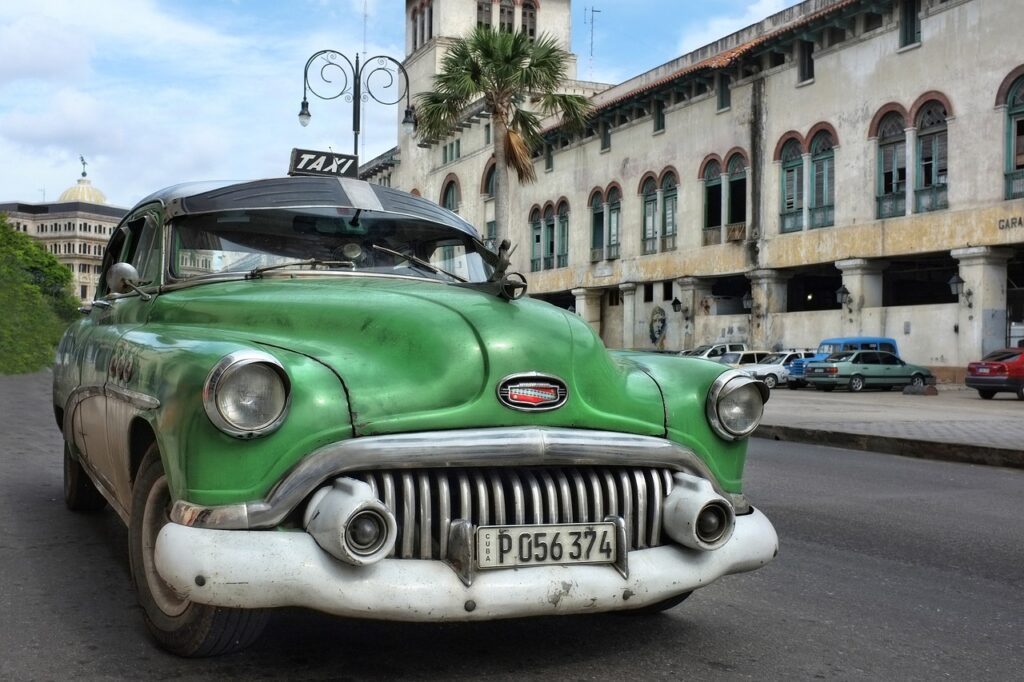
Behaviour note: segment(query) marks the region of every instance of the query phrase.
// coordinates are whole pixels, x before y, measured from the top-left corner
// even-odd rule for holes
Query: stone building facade
[[[566,81],[565,90],[590,95],[596,112],[587,133],[569,136],[550,119],[535,159],[538,183],[511,187],[510,237],[518,246],[512,265],[527,275],[532,294],[582,315],[611,347],[678,349],[721,340],[735,340],[766,348],[814,346],[824,337],[857,333],[896,337],[903,356],[951,378],[986,351],[1024,340],[1024,48],[1019,39],[1019,0],[808,0],[618,85]],[[494,212],[489,192],[492,145],[487,113],[477,106],[449,140],[424,140],[400,133],[397,147],[361,168],[363,177],[421,194],[456,210],[486,233]],[[476,23],[549,33],[569,47],[569,0],[411,0],[407,4],[407,69],[413,94],[427,90],[448,44]]]
[[[96,293],[103,255],[112,231],[127,212],[125,209],[108,205],[104,194],[93,186],[84,173],[77,183],[63,192],[55,203],[0,202],[0,213],[6,214],[11,228],[25,233],[40,241],[46,249],[73,273],[73,292],[83,301],[91,301]]]

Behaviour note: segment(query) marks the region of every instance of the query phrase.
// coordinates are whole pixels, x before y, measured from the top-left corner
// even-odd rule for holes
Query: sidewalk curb
[[[779,441],[788,441],[899,455],[909,457],[1001,467],[1024,469],[1024,450],[922,440],[790,426],[761,424],[752,436]]]

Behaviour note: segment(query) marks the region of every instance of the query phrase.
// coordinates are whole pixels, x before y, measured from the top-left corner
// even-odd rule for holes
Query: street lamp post
[[[303,97],[298,117],[301,126],[307,126],[311,118],[308,101],[308,92],[323,100],[332,100],[343,96],[345,101],[352,102],[353,155],[358,156],[358,145],[360,130],[360,104],[371,98],[381,104],[394,105],[406,98],[406,108],[403,120],[403,130],[411,133],[415,126],[414,111],[410,105],[408,75],[400,62],[388,56],[380,55],[372,57],[362,64],[357,52],[354,63],[344,54],[335,50],[319,50],[307,60],[304,71]],[[319,81],[330,89],[324,93],[318,92],[310,81],[310,70],[318,59],[323,59],[319,66]],[[398,96],[392,101],[381,98],[380,93],[388,91],[396,83],[395,70],[401,75],[398,81]],[[337,83],[331,77],[338,75],[342,78]]]

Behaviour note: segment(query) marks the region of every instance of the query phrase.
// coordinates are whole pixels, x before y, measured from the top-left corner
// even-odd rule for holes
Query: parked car
[[[844,351],[867,350],[878,350],[891,353],[899,357],[899,352],[895,339],[887,337],[860,336],[827,338],[821,341],[813,358],[795,360],[790,367],[789,379],[787,384],[790,389],[795,389],[808,385],[805,376],[805,367],[807,362],[824,360],[834,353]]]
[[[749,375],[764,382],[769,389],[773,389],[779,384],[788,383],[791,364],[797,360],[813,358],[817,353],[812,350],[791,350],[773,353],[762,359],[759,363],[741,366],[742,371]]]
[[[707,344],[691,349],[680,351],[679,355],[686,357],[693,357],[717,360],[724,354],[728,352],[746,351],[747,347],[745,343],[731,343],[723,343]]]
[[[728,352],[724,354],[719,358],[719,362],[734,368],[759,363],[767,357],[772,354],[771,351],[763,350],[746,350],[742,351]]]
[[[759,381],[715,363],[648,353],[609,352],[585,320],[544,302],[523,296],[525,279],[507,271],[509,244],[490,252],[474,227],[428,200],[353,179],[292,177],[237,184],[184,184],[153,194],[132,209],[113,232],[103,260],[99,296],[62,338],[55,356],[53,406],[64,440],[64,503],[74,511],[95,511],[109,504],[128,526],[129,564],[146,625],[159,645],[181,656],[210,655],[253,643],[274,607],[300,606],[341,616],[409,621],[475,621],[514,617],[670,608],[718,578],[766,565],[778,551],[773,525],[741,493],[747,438],[759,424],[768,393]]]
[[[1024,400],[1024,348],[1006,348],[986,354],[981,361],[968,363],[965,384],[970,388],[976,389],[982,399],[992,399],[997,392],[1008,392],[1015,393],[1018,399]]]
[[[935,382],[935,378],[928,368],[907,363],[891,353],[882,351],[844,351],[833,354],[823,361],[807,362],[805,376],[806,380],[818,390],[830,391],[839,386],[845,386],[852,392],[858,392],[865,388],[880,388],[885,390],[904,385],[921,386]]]

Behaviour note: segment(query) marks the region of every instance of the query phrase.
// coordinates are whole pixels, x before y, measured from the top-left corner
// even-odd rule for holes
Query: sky
[[[147,194],[176,183],[197,180],[237,180],[284,175],[292,147],[352,151],[351,103],[310,99],[313,118],[305,129],[297,121],[305,60],[320,49],[335,49],[349,56],[386,54],[402,61],[404,50],[404,0],[3,0],[0,4],[0,201],[52,202],[81,176],[83,155],[89,179],[114,206],[130,207]],[[794,4],[797,0],[590,0],[572,3],[572,51],[577,54],[577,78],[608,83],[625,81]],[[397,110],[371,101],[363,110],[361,161],[370,159],[395,145]]]

